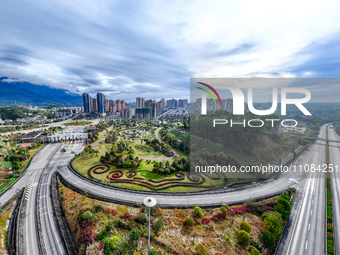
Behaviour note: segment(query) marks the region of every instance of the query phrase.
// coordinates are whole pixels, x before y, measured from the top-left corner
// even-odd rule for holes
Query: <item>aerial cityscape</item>
[[[274,255],[340,255],[340,38],[340,1],[236,1],[115,1],[63,1],[19,0],[3,2],[0,20],[0,255]]]

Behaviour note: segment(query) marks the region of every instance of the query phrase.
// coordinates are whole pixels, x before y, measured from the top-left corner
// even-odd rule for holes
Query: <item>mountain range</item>
[[[15,80],[12,82],[5,82],[4,80],[8,79],[8,77],[0,77],[0,105],[15,105],[13,104],[22,105],[46,106],[50,105],[69,106],[78,106],[82,105],[82,96],[78,94],[72,93],[67,90],[54,88],[42,85],[38,85],[27,82],[16,82]]]

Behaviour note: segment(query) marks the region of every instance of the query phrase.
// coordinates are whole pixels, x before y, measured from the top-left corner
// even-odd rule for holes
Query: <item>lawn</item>
[[[146,179],[145,181],[156,180],[158,181],[175,178],[175,173],[168,175],[161,176],[152,172],[153,167],[153,163],[145,160],[142,161],[142,166],[137,168],[131,169],[117,168],[111,164],[110,170],[104,173],[100,174],[96,174],[92,173],[95,178],[104,182],[108,184],[113,185],[119,187],[137,190],[143,190],[152,191],[153,189],[141,186],[137,184],[123,183],[108,183],[107,175],[110,171],[117,170],[121,170],[124,175],[131,170],[134,170],[138,173],[134,177]],[[100,155],[95,156],[94,154],[90,155],[84,152],[76,158],[72,163],[73,168],[84,176],[90,178],[88,174],[89,169],[93,166],[100,164]],[[199,187],[194,187],[180,186],[170,187],[160,191],[171,192],[189,192],[201,190],[206,189],[211,186],[221,185],[225,183],[224,179],[212,179],[205,177],[205,182]],[[183,180],[177,180],[184,182],[191,182],[188,178],[186,173],[184,173],[185,177]],[[194,182],[191,183],[195,184]]]

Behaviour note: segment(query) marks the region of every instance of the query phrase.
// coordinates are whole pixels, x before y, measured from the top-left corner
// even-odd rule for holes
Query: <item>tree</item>
[[[252,251],[249,253],[247,251],[247,255],[262,255],[262,253],[260,253],[260,251],[258,249],[254,248],[250,250]]]
[[[245,231],[249,233],[251,233],[252,229],[251,225],[247,222],[243,221],[240,223],[240,229]]]
[[[163,218],[160,218],[155,224],[155,235],[158,235],[159,231],[161,230],[164,225],[164,221]]]
[[[224,215],[228,214],[227,213],[227,209],[225,207],[221,207],[220,210],[220,212]]]
[[[250,240],[250,236],[246,231],[242,230],[240,230],[238,234],[238,239],[241,244],[248,244]]]
[[[140,238],[140,235],[137,229],[133,228],[135,229],[132,229],[129,233],[129,242],[130,246],[134,248],[135,250],[138,246],[138,242]]]
[[[277,218],[279,217],[272,215],[270,215],[266,217],[264,221],[264,225],[267,230],[274,235],[276,241],[277,240],[278,240],[282,232],[282,227],[280,223],[280,219]]]
[[[82,220],[86,221],[92,217],[92,213],[89,211],[87,211],[83,213],[81,217],[82,219]]]
[[[196,245],[195,250],[197,255],[207,255],[209,254],[207,250],[203,244],[200,243]]]
[[[197,206],[195,207],[194,208],[194,214],[199,217],[203,216],[203,212],[201,208]]]
[[[193,227],[195,223],[192,217],[189,217],[185,219],[185,222],[187,226]]]
[[[162,255],[162,253],[156,250],[152,249],[148,252],[148,255]]]
[[[275,236],[267,230],[262,230],[259,235],[259,239],[263,246],[268,249],[272,250],[276,247],[275,240]]]
[[[154,165],[154,169],[155,171],[159,171],[160,167],[160,166],[159,162],[155,162]]]

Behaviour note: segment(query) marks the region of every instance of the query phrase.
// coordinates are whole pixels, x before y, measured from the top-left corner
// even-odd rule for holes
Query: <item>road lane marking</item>
[[[310,214],[311,216],[312,214],[312,209]]]
[[[308,244],[308,240],[306,241],[305,250],[307,250]]]
[[[308,230],[310,230],[310,224],[309,222]]]

